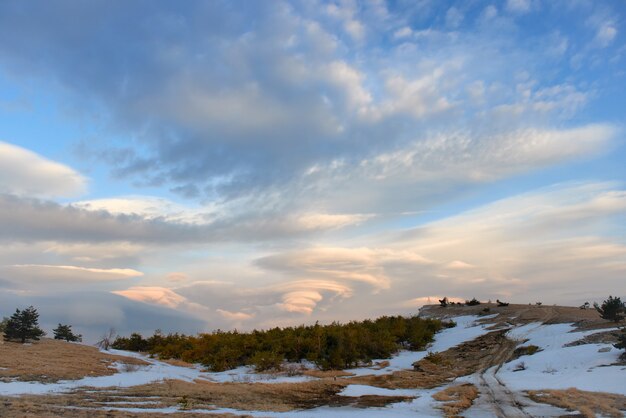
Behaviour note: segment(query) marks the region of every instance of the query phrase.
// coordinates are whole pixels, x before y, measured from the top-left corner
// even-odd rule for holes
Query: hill
[[[596,311],[557,306],[511,305],[502,308],[490,303],[476,306],[425,306],[420,316],[456,321],[456,327],[442,329],[425,351],[400,351],[390,358],[375,360],[371,364],[342,371],[322,371],[311,362],[284,363],[282,369],[266,373],[256,373],[252,367],[242,366],[221,372],[210,372],[202,366],[175,360],[163,361],[138,353],[113,350],[105,353],[83,345],[47,340],[24,346],[13,343],[0,344],[0,417],[52,416],[87,417],[208,416],[302,417],[382,417],[428,416],[507,417],[561,416],[574,413],[587,417],[599,416],[622,417],[626,408],[626,389],[622,383],[626,374],[626,364],[620,358],[621,351],[613,348],[615,324],[599,318]]]

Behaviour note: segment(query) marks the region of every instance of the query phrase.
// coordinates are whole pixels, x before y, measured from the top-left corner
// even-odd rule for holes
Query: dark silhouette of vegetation
[[[620,333],[614,335],[616,336],[618,341],[617,342],[614,346],[615,347],[619,349],[623,349],[626,350],[626,328],[622,328]]]
[[[595,308],[600,314],[603,319],[610,320],[616,322],[620,321],[625,318],[623,314],[626,310],[626,307],[619,297],[614,297],[610,296],[607,300],[603,301],[602,305],[598,305],[598,303],[594,303]]]
[[[444,299],[439,300],[440,306],[443,307],[447,307],[449,303],[448,298],[446,297],[442,298]]]
[[[504,307],[509,306],[509,303],[503,302],[498,299],[496,300],[497,304],[497,307]]]
[[[4,328],[4,339],[7,341],[19,340],[22,344],[29,340],[39,340],[41,336],[45,335],[45,332],[41,329],[39,327],[38,321],[39,315],[36,309],[32,306],[31,306],[21,311],[17,308],[16,311],[8,320]]]
[[[579,309],[584,310],[586,310],[590,308],[590,304],[589,302],[585,302],[585,303],[579,306]]]
[[[74,334],[71,329],[71,325],[64,325],[59,323],[57,327],[53,331],[54,335],[54,339],[60,340],[64,340],[70,342],[82,342],[82,335],[78,334]]]
[[[480,305],[481,303],[480,301],[475,298],[472,298],[472,299],[468,301],[466,300],[465,304],[468,306],[473,306]]]
[[[112,348],[135,351],[145,351],[164,359],[174,358],[193,363],[200,363],[214,371],[228,370],[243,365],[252,365],[259,371],[278,369],[283,361],[296,362],[307,359],[322,369],[344,369],[370,363],[372,359],[388,358],[400,349],[422,350],[432,341],[435,333],[445,326],[454,326],[454,323],[444,323],[435,319],[424,319],[417,317],[385,316],[375,320],[355,321],[344,324],[335,322],[329,325],[314,325],[271,329],[263,331],[256,330],[246,333],[219,330],[212,333],[189,336],[176,333],[167,335],[157,332],[149,338],[143,338],[139,333],[134,333],[129,337],[117,337],[112,344]]]

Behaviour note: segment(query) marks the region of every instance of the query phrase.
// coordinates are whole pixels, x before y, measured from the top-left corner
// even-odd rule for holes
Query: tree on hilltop
[[[620,297],[614,297],[610,296],[607,300],[603,301],[602,305],[598,305],[598,303],[594,303],[594,307],[600,314],[601,318],[612,321],[617,322],[621,321],[624,317],[624,313],[626,310],[626,305],[622,302]]]
[[[71,325],[64,325],[59,323],[57,328],[53,330],[54,335],[54,339],[60,340],[64,340],[70,342],[82,342],[82,335],[78,334],[74,334],[71,329]]]
[[[28,340],[39,340],[45,333],[39,326],[38,321],[39,315],[36,309],[32,306],[31,306],[21,311],[17,308],[16,311],[9,319],[6,324],[4,331],[4,337],[5,341],[18,340],[23,344]]]

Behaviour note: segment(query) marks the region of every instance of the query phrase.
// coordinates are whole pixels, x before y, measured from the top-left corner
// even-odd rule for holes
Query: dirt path
[[[516,394],[512,391],[501,381],[497,378],[497,373],[501,367],[511,355],[518,343],[504,337],[502,342],[494,356],[489,358],[482,364],[478,373],[478,386],[479,392],[485,396],[495,415],[499,418],[507,418],[532,417],[524,411],[522,403]]]
[[[498,418],[532,418],[532,416],[525,411],[525,407],[530,405],[529,401],[526,397],[522,396],[511,390],[498,378],[497,373],[505,362],[510,359],[515,349],[519,342],[511,340],[503,336],[500,344],[496,352],[481,362],[478,374],[478,390],[486,397],[486,401]],[[554,320],[558,316],[558,312],[550,307],[546,307],[540,310],[540,317],[538,322],[544,324]]]

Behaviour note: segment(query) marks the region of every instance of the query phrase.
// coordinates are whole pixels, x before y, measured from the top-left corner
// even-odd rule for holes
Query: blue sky
[[[0,313],[8,314],[16,303],[38,303],[52,324],[81,312],[78,327],[94,333],[113,325],[122,331],[152,331],[144,319],[158,311],[165,328],[188,331],[363,318],[385,313],[410,313],[434,297],[501,299],[524,303],[540,298],[550,303],[573,304],[619,292],[626,271],[624,110],[626,106],[626,37],[624,33],[625,2],[512,0],[498,2],[382,1],[234,2],[136,2],[118,7],[102,1],[37,3],[6,1],[0,9],[0,56]]]

